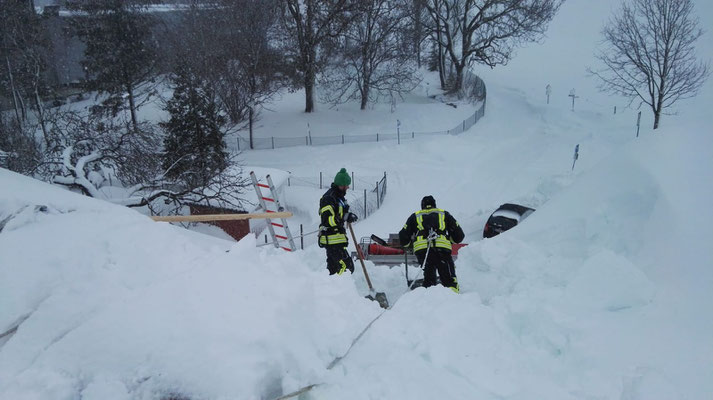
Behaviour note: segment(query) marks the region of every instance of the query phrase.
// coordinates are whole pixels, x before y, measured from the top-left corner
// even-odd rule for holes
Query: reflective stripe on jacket
[[[435,247],[450,250],[452,249],[451,242],[445,234],[446,232],[445,211],[441,209],[432,208],[415,212],[416,218],[417,235],[413,244],[414,252],[428,248],[428,237],[431,229],[433,229],[437,234],[435,241],[430,245]],[[426,229],[423,224],[424,215],[437,214],[438,220],[438,227],[436,228],[432,226]]]
[[[407,247],[412,244],[414,251],[423,251],[427,249],[428,245],[428,237],[431,229],[437,234],[436,239],[430,244],[434,247],[452,251],[452,243],[460,243],[464,238],[463,230],[453,216],[445,210],[436,208],[427,208],[411,214],[403,228],[399,233],[399,239],[402,246]]]

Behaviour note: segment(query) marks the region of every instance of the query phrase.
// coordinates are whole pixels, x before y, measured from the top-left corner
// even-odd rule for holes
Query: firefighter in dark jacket
[[[318,240],[319,246],[326,249],[327,265],[330,275],[343,273],[347,270],[353,273],[354,269],[354,264],[347,251],[348,241],[345,226],[345,222],[353,223],[357,220],[357,216],[350,212],[345,196],[351,182],[351,178],[344,167],[336,175],[330,189],[320,198],[320,208],[319,212],[321,219],[319,236]]]
[[[399,233],[399,238],[404,247],[412,246],[419,263],[424,266],[424,287],[435,286],[437,282],[436,275],[437,270],[442,285],[451,288],[454,292],[459,293],[459,287],[455,271],[455,267],[451,252],[453,243],[460,243],[464,238],[464,232],[452,215],[443,209],[436,208],[435,199],[431,196],[425,196],[421,202],[421,210],[411,214],[403,228]],[[428,255],[425,264],[426,252]],[[431,241],[427,238],[431,235]]]

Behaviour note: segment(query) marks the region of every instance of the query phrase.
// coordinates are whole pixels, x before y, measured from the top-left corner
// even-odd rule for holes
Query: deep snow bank
[[[319,398],[392,398],[571,399],[594,398],[618,400],[703,399],[713,393],[712,373],[713,285],[713,216],[710,205],[713,201],[713,140],[696,125],[674,130],[663,130],[623,146],[579,175],[577,180],[543,205],[519,227],[493,239],[477,241],[461,251],[457,264],[462,293],[459,297],[442,289],[416,290],[403,296],[389,314],[381,318],[329,379],[329,383],[314,390]]]
[[[329,278],[324,270],[306,264],[298,254],[256,249],[254,240],[246,239],[234,245],[150,220],[131,210],[92,200],[0,169],[3,193],[0,203],[2,219],[19,210],[0,233],[0,331],[4,332],[19,324],[16,332],[0,349],[0,398],[91,399],[155,398],[172,393],[196,397],[271,398],[313,380],[333,358],[345,352],[351,340],[378,311],[378,306],[359,296],[351,277]],[[47,212],[35,211],[34,205],[47,205]]]

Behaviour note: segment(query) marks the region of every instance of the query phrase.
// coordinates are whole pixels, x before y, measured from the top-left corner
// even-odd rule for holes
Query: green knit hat
[[[334,184],[337,186],[348,186],[351,184],[351,180],[350,176],[345,168],[341,168],[341,169],[336,175],[334,179]]]

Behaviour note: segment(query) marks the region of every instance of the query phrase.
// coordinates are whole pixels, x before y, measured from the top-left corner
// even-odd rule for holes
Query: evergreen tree
[[[203,87],[193,71],[187,65],[180,65],[172,78],[175,87],[173,97],[168,101],[166,109],[170,114],[170,120],[160,124],[166,134],[164,141],[165,149],[163,164],[167,178],[176,179],[192,187],[205,186],[215,176],[221,173],[229,163],[224,141],[224,134],[222,130],[225,120],[220,114],[214,100]]]

